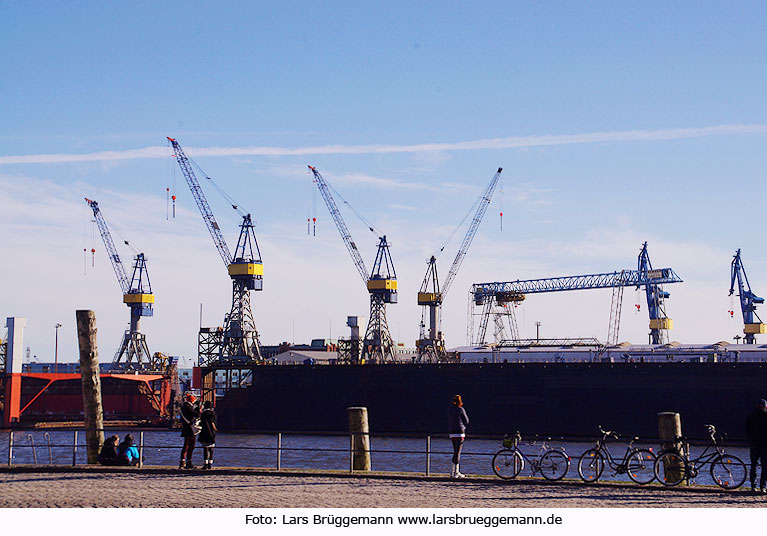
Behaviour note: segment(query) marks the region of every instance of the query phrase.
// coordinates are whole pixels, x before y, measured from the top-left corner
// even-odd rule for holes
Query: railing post
[[[431,453],[430,442],[430,435],[427,435],[426,442],[426,469],[425,473],[427,477],[428,476],[430,475],[430,457]]]
[[[36,452],[33,435],[30,433],[31,434],[27,434],[27,441],[31,444],[34,464],[37,465],[38,463],[37,459]]]
[[[353,473],[354,469],[354,439],[353,435],[350,435],[349,455],[350,467],[349,466],[350,473]]]
[[[281,432],[277,432],[277,451],[276,470],[279,471],[281,470],[281,451],[282,437]]]
[[[142,430],[139,435],[139,454],[138,467],[139,469],[143,468],[143,459],[144,437],[144,431]]]
[[[73,452],[73,456],[72,465],[75,466],[76,464],[77,449],[78,437],[78,431],[74,429],[74,435]]]
[[[9,430],[9,438],[8,459],[8,466],[10,467],[12,464],[13,439],[13,430]]]
[[[52,449],[50,439],[50,435],[47,431],[46,433],[45,431],[44,436],[47,442],[48,449],[49,455],[49,464],[53,466]]]

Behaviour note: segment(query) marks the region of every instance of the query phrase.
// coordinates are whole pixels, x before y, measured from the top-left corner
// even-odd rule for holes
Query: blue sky
[[[430,255],[448,237],[500,165],[504,180],[445,303],[443,320],[449,347],[465,343],[467,291],[472,283],[602,272],[634,267],[642,242],[648,241],[654,265],[673,267],[686,282],[671,287],[667,310],[675,324],[670,339],[698,343],[730,339],[743,327],[728,315],[729,261],[739,247],[755,293],[767,294],[767,255],[761,246],[766,163],[767,5],[760,2],[574,2],[379,3],[129,2],[0,2],[0,186],[0,233],[7,255],[0,268],[3,283],[2,315],[28,317],[27,342],[40,361],[51,358],[54,324],[61,321],[60,359],[76,361],[75,308],[96,309],[103,361],[110,359],[129,317],[100,242],[94,267],[82,254],[94,243],[85,195],[99,201],[106,220],[146,253],[157,302],[154,317],[143,322],[151,350],[193,358],[201,302],[205,325],[218,325],[229,307],[230,283],[164,139],[172,135],[216,182],[254,215],[265,268],[265,291],[254,295],[255,316],[264,344],[346,334],[346,315],[368,315],[367,294],[320,198],[314,195],[306,164],[316,165],[350,203],[388,235],[399,279],[401,302],[388,310],[393,335],[411,347],[422,315],[414,300]],[[519,312],[521,334],[532,337],[536,320],[542,322],[542,336],[606,337],[610,291],[533,296]],[[633,289],[625,299],[621,339],[646,342],[647,317],[632,312]],[[238,217],[212,189],[206,193],[232,247],[236,240]],[[350,212],[343,214],[369,265],[377,241]],[[446,274],[465,228],[459,231],[439,261],[439,274]],[[166,187],[178,195],[177,217],[166,221]],[[305,233],[314,197],[319,221],[316,238]]]

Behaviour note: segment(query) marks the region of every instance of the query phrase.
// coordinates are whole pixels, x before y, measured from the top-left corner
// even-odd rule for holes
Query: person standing
[[[767,400],[762,399],[754,410],[751,411],[747,417],[745,427],[746,434],[749,441],[751,465],[750,472],[750,481],[752,491],[757,491],[756,482],[757,464],[761,463],[762,468],[761,471],[760,482],[758,490],[762,493],[767,493],[767,472],[764,467],[767,463]]]
[[[216,421],[216,416],[214,411],[212,402],[206,400],[203,405],[203,410],[200,417],[201,431],[198,438],[199,442],[203,447],[204,457],[204,462],[203,469],[212,469],[213,459],[213,449],[215,446],[215,439],[217,430]]]
[[[448,416],[449,434],[453,447],[451,478],[461,478],[465,476],[459,469],[460,456],[465,436],[466,427],[469,422],[468,416],[463,406],[462,400],[460,395],[456,394],[453,398],[447,412]]]
[[[179,469],[193,469],[192,460],[192,454],[194,449],[197,436],[200,432],[200,414],[199,405],[196,400],[196,397],[191,393],[187,393],[184,402],[181,407],[180,414],[182,426],[182,431],[181,435],[184,439],[184,445],[182,449],[179,465]]]

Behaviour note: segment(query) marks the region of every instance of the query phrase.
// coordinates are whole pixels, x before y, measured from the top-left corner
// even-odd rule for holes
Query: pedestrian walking
[[[197,436],[201,432],[200,423],[200,413],[199,404],[193,394],[187,393],[181,408],[180,412],[182,427],[182,431],[181,435],[184,439],[184,445],[182,449],[179,465],[179,469],[193,469],[192,456]]]
[[[463,406],[462,400],[460,395],[456,394],[453,398],[447,412],[448,416],[449,434],[453,447],[451,478],[461,478],[466,476],[459,471],[460,456],[465,437],[466,427],[469,422],[468,416]]]
[[[215,441],[217,429],[216,422],[216,415],[211,401],[205,401],[203,405],[203,409],[200,420],[201,424],[201,431],[198,437],[199,443],[203,446],[204,458],[204,462],[203,469],[212,469],[213,461],[213,449],[215,446]]]
[[[761,463],[762,468],[760,478],[758,491],[762,493],[767,493],[767,472],[764,467],[767,463],[767,400],[761,399],[756,408],[750,412],[746,419],[745,428],[746,434],[749,441],[751,465],[750,472],[750,478],[751,488],[753,492],[757,491],[756,482],[757,464]]]

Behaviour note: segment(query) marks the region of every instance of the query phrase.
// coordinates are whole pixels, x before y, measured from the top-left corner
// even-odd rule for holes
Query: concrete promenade
[[[491,508],[539,507],[552,508],[577,507],[767,507],[767,495],[753,495],[747,487],[729,492],[702,486],[665,488],[657,484],[645,486],[610,483],[586,484],[574,481],[550,483],[541,480],[525,479],[506,482],[490,478],[468,478],[457,481],[441,476],[421,476],[374,473],[367,475],[328,472],[318,473],[237,469],[218,469],[211,471],[181,471],[168,467],[126,468],[43,466],[16,466],[0,469],[0,507],[186,507],[267,508],[271,507],[340,508],[356,507]]]

